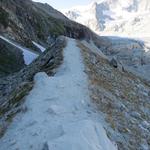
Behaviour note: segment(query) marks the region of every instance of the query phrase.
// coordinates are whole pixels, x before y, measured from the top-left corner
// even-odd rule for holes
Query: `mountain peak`
[[[65,12],[65,15],[69,17],[71,19],[87,26],[97,33],[104,31],[123,32],[127,32],[132,33],[128,30],[132,28],[132,24],[134,26],[135,32],[136,33],[141,31],[141,33],[148,32],[144,30],[143,29],[142,23],[143,24],[147,27],[149,26],[148,19],[146,19],[145,14],[149,19],[150,17],[149,13],[150,11],[150,1],[148,0],[125,0],[127,1],[121,0],[94,0],[88,5],[84,6],[80,7],[81,6],[75,7]],[[149,28],[144,28],[147,30]],[[139,29],[140,26],[140,31]]]

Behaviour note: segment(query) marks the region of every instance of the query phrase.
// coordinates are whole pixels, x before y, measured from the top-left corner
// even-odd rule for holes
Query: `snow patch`
[[[29,49],[21,46],[19,44],[15,43],[8,39],[2,36],[0,36],[0,38],[4,40],[10,44],[16,47],[22,51],[23,53],[25,64],[28,65],[34,60],[38,57],[38,54],[37,54],[33,52]]]
[[[33,44],[43,52],[47,49],[46,48],[39,44],[33,41],[32,42]]]

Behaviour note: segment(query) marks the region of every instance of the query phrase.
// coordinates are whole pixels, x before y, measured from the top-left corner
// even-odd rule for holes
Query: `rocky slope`
[[[86,67],[86,73],[88,74],[90,82],[89,84],[89,88],[91,91],[91,98],[96,105],[98,110],[103,113],[103,117],[104,117],[107,124],[105,128],[110,138],[116,142],[119,150],[149,150],[150,148],[150,117],[150,83],[147,82],[136,76],[127,70],[122,68],[117,67],[110,61],[102,55],[97,53],[97,50],[93,50],[96,48],[89,46],[86,42],[77,44],[82,50],[83,55]]]
[[[107,37],[109,42],[103,46],[101,44],[99,47],[102,52],[110,59],[114,58],[118,63],[119,64],[123,65],[126,68],[131,71],[135,74],[140,76],[145,79],[150,81],[150,77],[149,79],[150,73],[149,71],[150,67],[150,53],[149,42],[148,38],[146,43],[146,39],[142,38],[137,39],[131,38],[110,37],[109,37]],[[105,36],[104,38],[106,38]]]
[[[90,31],[85,27],[77,23],[71,21],[62,14],[50,6],[46,4],[37,3],[30,0],[23,1],[21,0],[1,0],[0,3],[0,33],[6,37],[16,40],[28,47],[34,49],[35,47],[32,42],[33,41],[45,45],[51,41],[51,39],[55,38],[60,35],[64,35],[77,38],[82,38],[86,36],[89,38]]]

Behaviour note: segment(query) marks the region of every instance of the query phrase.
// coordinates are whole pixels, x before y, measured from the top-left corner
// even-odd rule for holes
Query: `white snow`
[[[32,61],[38,57],[38,53],[37,55],[35,52],[31,52],[33,51],[25,47],[20,46],[19,44],[15,43],[8,39],[2,36],[0,36],[0,38],[4,40],[10,44],[11,44],[16,47],[22,51],[23,51],[24,60],[26,65],[29,65]]]
[[[47,49],[46,48],[39,44],[34,41],[31,42],[43,52]]]
[[[81,6],[77,6],[62,11],[65,15],[71,19],[87,26],[92,30],[98,34],[103,35],[113,35],[138,36],[150,36],[149,23],[150,25],[150,1],[148,0],[95,0],[90,4]]]
[[[49,77],[44,73],[39,73],[34,76],[35,84],[33,89],[27,97],[25,102],[24,107],[27,107],[27,111],[25,113],[21,113],[17,115],[5,134],[0,141],[0,150],[14,150],[18,149],[25,150],[42,150],[43,146],[49,147],[49,150],[117,150],[117,148],[108,138],[104,129],[101,124],[100,120],[98,117],[99,114],[94,110],[89,98],[88,85],[87,77],[84,71],[84,66],[80,52],[80,49],[76,45],[76,41],[68,38],[68,44],[64,51],[64,61],[55,76]]]

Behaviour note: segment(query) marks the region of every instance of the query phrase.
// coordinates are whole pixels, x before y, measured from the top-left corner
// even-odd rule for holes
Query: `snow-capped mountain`
[[[150,31],[148,31],[150,20],[150,1],[148,0],[125,0],[127,1],[121,0],[95,0],[90,4],[86,6],[80,6],[74,7],[69,10],[64,10],[64,14],[71,19],[87,26],[97,33],[101,33],[102,32],[106,34],[108,33],[113,35],[117,33],[123,33],[126,35],[130,35],[134,36],[141,35],[146,36],[150,35]]]

